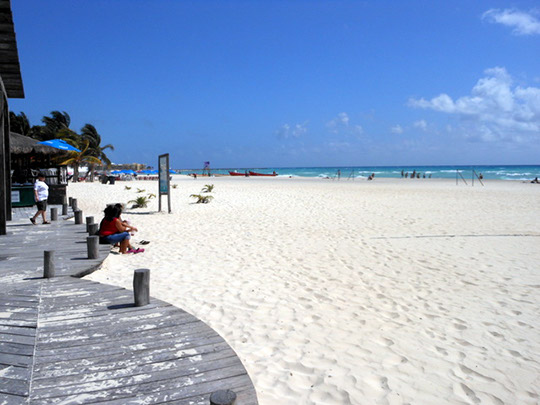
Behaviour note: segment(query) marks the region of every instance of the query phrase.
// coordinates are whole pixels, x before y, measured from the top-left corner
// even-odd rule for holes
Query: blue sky
[[[199,168],[209,159],[214,167],[240,167],[457,164],[540,164],[540,7],[537,1],[284,1],[62,0],[11,1],[26,98],[9,100],[11,111],[25,111],[33,125],[52,110],[66,111],[71,115],[73,129],[78,130],[86,123],[94,124],[105,143],[112,143],[117,149],[109,155],[117,163],[137,162],[155,165],[159,154],[169,152],[173,168]]]

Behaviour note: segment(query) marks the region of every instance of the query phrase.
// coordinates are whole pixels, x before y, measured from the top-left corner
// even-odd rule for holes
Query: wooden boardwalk
[[[109,246],[101,246],[98,260],[86,260],[85,225],[74,225],[72,220],[60,220],[50,225],[32,226],[26,217],[8,225],[8,235],[0,238],[0,405],[29,404],[209,404],[209,395],[217,390],[231,389],[237,394],[237,404],[257,404],[256,394],[250,379],[236,354],[218,334],[200,320],[180,309],[153,298],[148,306],[134,307],[132,291],[73,277],[96,269],[109,253]],[[43,280],[43,250],[56,249],[56,278]]]

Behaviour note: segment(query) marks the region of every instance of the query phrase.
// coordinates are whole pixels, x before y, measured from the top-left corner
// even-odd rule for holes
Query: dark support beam
[[[10,159],[9,151],[6,148],[6,137],[9,137],[9,127],[6,132],[6,124],[8,117],[7,102],[4,87],[0,77],[0,235],[6,235],[7,207],[6,203],[7,199],[7,174],[5,170],[6,168],[6,159]]]
[[[46,278],[53,278],[55,274],[54,255],[55,251],[44,251],[44,273],[43,277]]]
[[[215,392],[211,394],[210,399],[210,405],[234,405],[236,402],[236,395],[233,391],[229,390],[221,390]]]
[[[99,237],[97,236],[88,236],[87,239],[87,247],[88,259],[97,259],[99,255]]]
[[[88,233],[89,231],[89,225],[94,224],[94,217],[92,216],[87,216],[86,219],[86,227]]]
[[[150,269],[138,269],[134,271],[133,286],[135,306],[139,307],[142,306],[148,305],[150,301],[149,287],[150,279]]]
[[[83,223],[82,218],[82,214],[84,213],[80,210],[75,210],[74,212],[75,224],[81,224]]]
[[[98,235],[99,228],[99,224],[93,223],[95,224],[89,224],[88,227],[88,232],[90,236]]]

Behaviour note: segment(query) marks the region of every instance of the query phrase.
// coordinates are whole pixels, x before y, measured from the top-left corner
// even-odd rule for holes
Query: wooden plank
[[[120,404],[137,403],[203,403],[216,390],[233,388],[238,390],[239,405],[256,404],[256,395],[246,370],[230,346],[210,327],[192,315],[167,303],[153,299],[144,307],[133,307],[133,291],[70,277],[95,267],[95,262],[80,259],[87,246],[83,242],[86,235],[77,225],[60,224],[35,230],[30,224],[14,231],[9,240],[0,239],[0,250],[10,260],[0,260],[0,405],[12,403],[46,404],[103,402]],[[41,278],[43,259],[42,252],[59,239],[72,241],[56,249],[57,277],[45,280]],[[25,244],[40,245],[39,250],[25,256]],[[27,235],[28,226],[36,234]],[[101,251],[106,257],[109,248]]]

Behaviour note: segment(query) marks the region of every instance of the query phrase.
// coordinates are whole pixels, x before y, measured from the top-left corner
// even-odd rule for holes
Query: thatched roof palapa
[[[10,132],[10,152],[13,154],[34,154],[55,155],[60,154],[65,152],[63,151],[46,145],[40,144],[35,139],[16,133]]]

